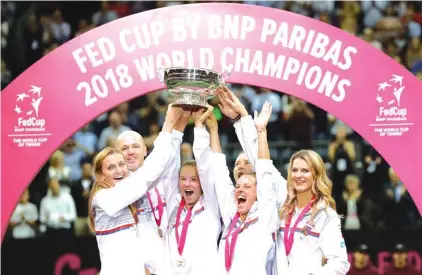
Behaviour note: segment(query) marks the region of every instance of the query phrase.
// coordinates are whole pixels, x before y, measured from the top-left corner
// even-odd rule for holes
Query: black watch
[[[232,123],[234,123],[240,120],[241,119],[241,115],[239,114],[236,118],[232,119]]]

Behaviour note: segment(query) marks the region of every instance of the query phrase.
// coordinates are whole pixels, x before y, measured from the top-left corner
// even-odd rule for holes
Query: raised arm
[[[173,158],[169,162],[167,170],[166,175],[162,175],[159,181],[159,185],[161,185],[162,189],[167,211],[171,211],[178,203],[178,197],[177,199],[178,191],[178,186],[179,172],[181,164],[180,148],[182,141],[183,133],[173,129],[172,136],[172,142],[174,146],[176,153]],[[161,226],[161,230],[166,228]],[[167,223],[162,223],[163,226]],[[169,216],[166,217],[169,218]]]
[[[210,179],[214,188],[217,203],[220,211],[219,213],[223,220],[226,225],[230,222],[231,215],[236,209],[234,197],[234,191],[235,189],[230,177],[230,173],[227,164],[226,157],[223,153],[221,147],[220,140],[218,132],[218,124],[215,117],[212,112],[208,118],[207,117],[206,124],[210,133],[210,145],[212,152],[212,157],[210,161],[212,164],[212,169]]]
[[[212,172],[212,157],[213,153],[211,147],[211,140],[210,135],[204,125],[205,122],[208,127],[211,134],[218,139],[218,126],[214,114],[212,113],[213,107],[209,106],[207,111],[203,110],[193,113],[195,123],[193,149],[194,156],[197,163],[198,172],[202,189],[204,193],[205,202],[208,208],[215,213],[218,218],[220,218],[219,206],[214,185],[214,175]],[[213,141],[215,148],[215,146],[216,140]]]
[[[223,113],[227,115],[236,116],[233,114],[237,114],[238,120],[234,124],[236,134],[243,150],[246,154],[254,169],[256,172],[256,162],[258,158],[258,133],[253,118],[248,113],[240,101],[229,89],[225,88],[224,90],[219,92],[220,104],[224,109]],[[272,166],[275,170],[273,171],[276,182],[281,183],[275,187],[278,207],[281,208],[284,203],[287,196],[287,182],[278,170],[273,166]]]
[[[235,188],[232,181],[230,177],[230,173],[228,168],[225,154],[221,153],[213,153],[212,158],[212,164],[213,162],[212,170],[214,181],[214,185],[216,194],[221,216],[223,219],[224,224],[228,225],[230,222],[231,215],[236,212],[236,208],[234,194]]]
[[[179,172],[181,164],[181,160],[180,149],[183,138],[183,133],[185,128],[189,121],[190,116],[190,112],[184,110],[181,117],[175,125],[172,134],[172,143],[174,143],[176,153],[173,159],[170,160],[168,167],[165,172],[160,179],[160,183],[162,186],[164,192],[164,196],[166,203],[166,209],[171,212],[178,203],[179,203],[177,195],[179,194],[178,190]]]
[[[253,119],[251,115],[242,116],[239,121],[235,122],[234,125],[235,131],[240,144],[248,159],[252,165],[253,168],[256,169],[256,162],[258,158],[258,134],[256,129],[254,123]]]
[[[235,130],[237,136],[242,148],[245,152],[254,169],[257,158],[257,134],[254,123],[252,117],[248,113],[246,109],[238,98],[226,87],[221,90],[219,90],[218,94],[220,101],[220,108],[224,114],[232,120]]]
[[[142,167],[128,177],[117,184],[114,187],[100,190],[96,195],[95,199],[97,203],[108,215],[112,216],[125,207],[129,205],[145,195],[148,190],[152,188],[158,183],[158,179],[168,165],[169,160],[172,159],[177,152],[177,146],[171,142],[171,133],[174,127],[174,126],[181,116],[183,112],[181,108],[169,106],[165,122],[161,132],[154,143],[154,148],[151,154],[145,161]]]
[[[266,127],[270,118],[272,106],[269,102],[266,101],[259,116],[255,113],[255,124],[258,134],[258,159],[256,163],[257,185],[257,198],[259,215],[262,225],[266,226],[269,234],[274,232],[277,230],[279,221],[278,214],[278,209],[276,197],[276,189],[278,185],[277,178],[277,170],[273,165],[272,161],[270,158],[270,153],[268,145]]]

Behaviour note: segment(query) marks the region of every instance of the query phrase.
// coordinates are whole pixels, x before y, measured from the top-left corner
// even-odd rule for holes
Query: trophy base
[[[180,104],[174,103],[173,106],[182,108],[185,111],[190,111],[195,112],[200,110],[201,109],[205,109],[208,107],[198,105],[190,104],[186,104],[178,103]]]
[[[182,94],[173,94],[176,100],[173,102],[173,106],[181,107],[183,110],[190,111],[197,111],[201,109],[202,108],[207,108],[207,98],[199,94],[184,93]]]

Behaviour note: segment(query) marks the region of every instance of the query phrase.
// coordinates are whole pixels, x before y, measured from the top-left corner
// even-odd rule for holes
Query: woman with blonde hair
[[[94,159],[94,169],[96,181],[93,186],[89,200],[89,226],[96,236],[101,262],[101,275],[130,274],[145,274],[144,265],[145,260],[141,249],[142,243],[138,228],[138,220],[135,203],[160,181],[158,180],[170,163],[174,160],[180,146],[181,140],[177,135],[173,135],[172,131],[183,113],[182,109],[170,106],[167,115],[162,131],[155,141],[154,149],[141,168],[135,172],[130,173],[121,150],[108,147],[102,150]]]
[[[314,275],[338,275],[347,274],[350,267],[348,260],[345,242],[341,230],[340,218],[336,211],[335,202],[330,193],[331,182],[327,176],[323,160],[317,153],[311,150],[300,150],[291,157],[288,170],[288,198],[279,213],[280,219],[280,228],[277,240],[277,274]],[[326,259],[327,263],[323,266],[322,259]]]

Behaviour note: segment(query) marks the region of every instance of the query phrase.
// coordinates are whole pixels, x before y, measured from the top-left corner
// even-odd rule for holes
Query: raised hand
[[[267,101],[266,101],[263,106],[260,114],[258,116],[258,113],[255,109],[254,114],[254,120],[255,126],[258,132],[265,131],[271,115],[272,111],[272,104]]]
[[[247,116],[248,114],[247,110],[246,109],[237,97],[237,96],[232,93],[228,88],[224,86],[223,88],[218,91],[218,96],[220,100],[219,106],[223,114],[232,119],[234,119],[239,115],[243,116]]]
[[[189,122],[189,120],[191,116],[191,111],[183,110],[180,118],[176,123],[174,126],[174,129],[180,132],[184,132],[185,127],[186,127]]]
[[[195,123],[195,127],[202,127],[206,120],[212,112],[213,110],[213,106],[209,105],[208,104],[207,109],[201,109],[195,112],[192,112],[192,116],[194,120]]]
[[[174,107],[173,104],[170,104],[167,111],[165,120],[162,131],[171,133],[172,130],[177,123],[178,121],[181,117],[183,113],[183,112],[182,108],[178,107]]]
[[[206,118],[205,123],[211,133],[213,131],[218,131],[218,123],[215,116],[213,112],[211,112],[207,119]]]

